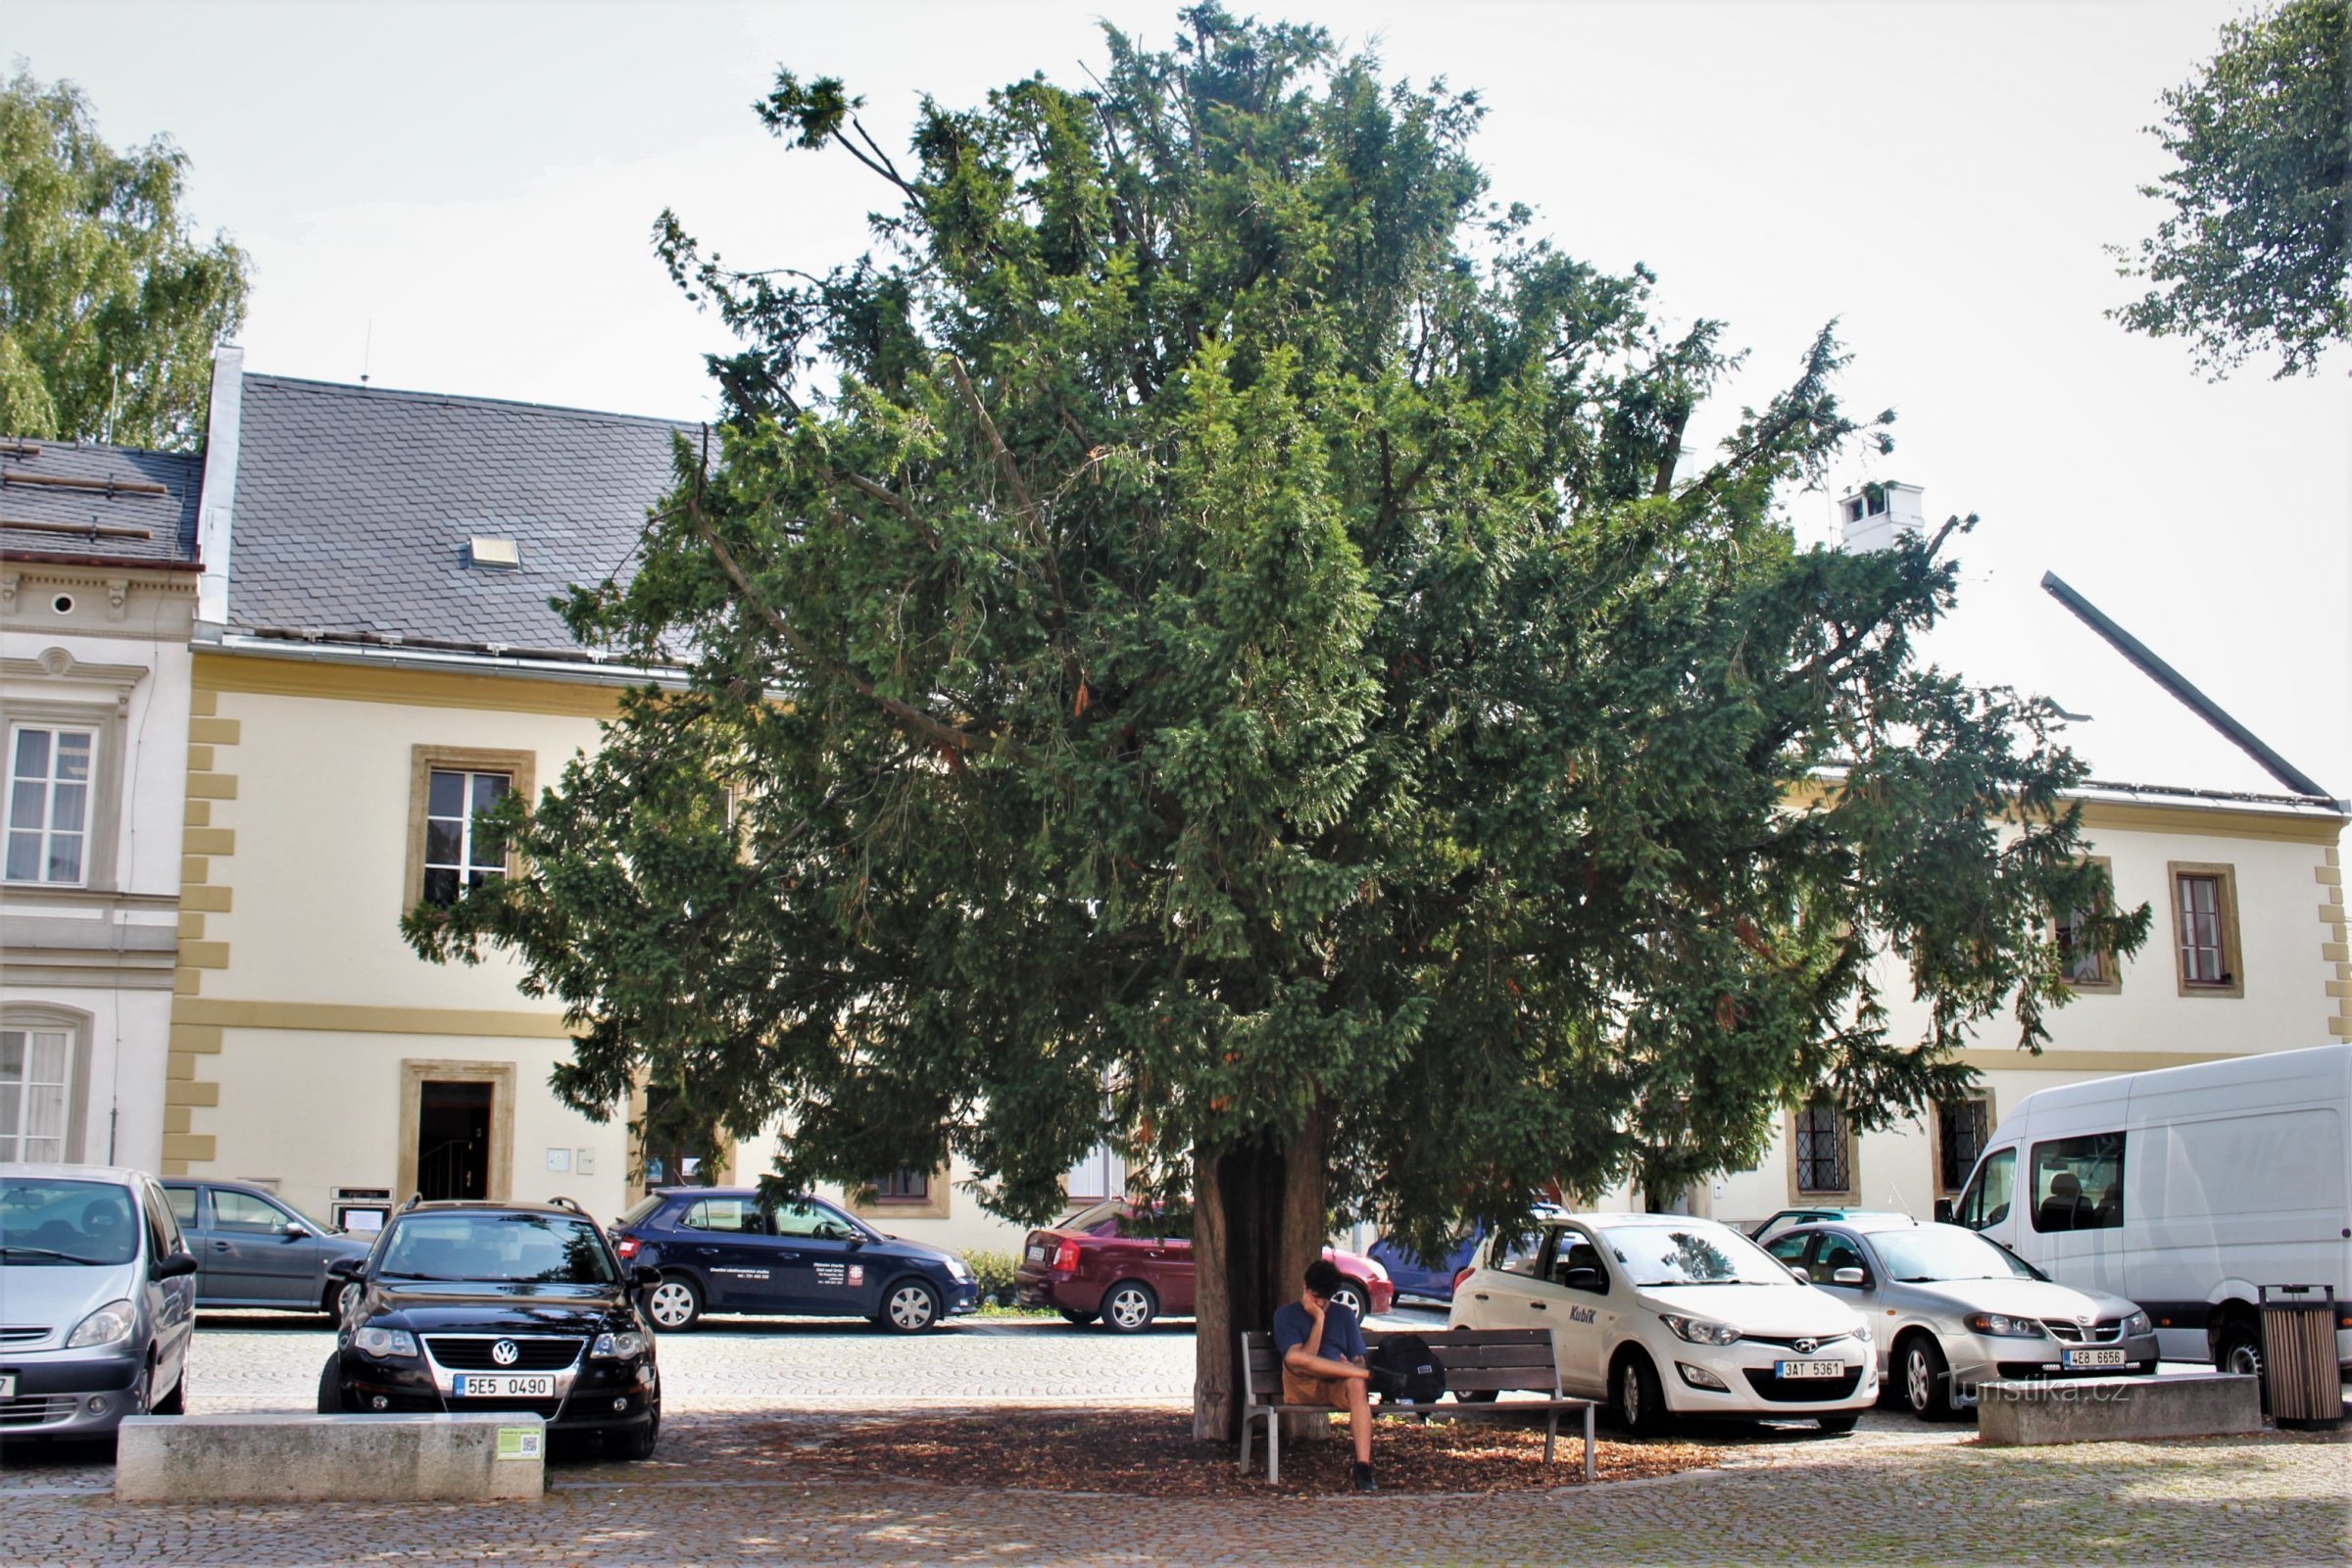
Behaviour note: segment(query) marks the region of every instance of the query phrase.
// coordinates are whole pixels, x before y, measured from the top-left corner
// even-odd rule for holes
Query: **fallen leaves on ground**
[[[1124,1410],[1008,1409],[978,1415],[866,1419],[834,1427],[819,1437],[798,1423],[763,1434],[771,1452],[844,1477],[909,1479],[979,1489],[1022,1489],[1187,1497],[1348,1491],[1352,1453],[1344,1423],[1333,1423],[1332,1441],[1285,1442],[1279,1488],[1265,1481],[1262,1443],[1253,1443],[1251,1475],[1239,1473],[1236,1446],[1196,1441],[1189,1411],[1151,1408]],[[1491,1420],[1453,1421],[1441,1417],[1426,1423],[1384,1418],[1374,1432],[1374,1463],[1382,1493],[1475,1494],[1578,1486],[1583,1482],[1581,1436],[1562,1431],[1554,1463],[1544,1462],[1544,1428]],[[1609,1441],[1595,1445],[1600,1483],[1662,1476],[1717,1462],[1719,1449],[1688,1443]]]

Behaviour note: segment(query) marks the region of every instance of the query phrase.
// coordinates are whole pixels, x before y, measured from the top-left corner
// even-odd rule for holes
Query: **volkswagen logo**
[[[513,1366],[518,1361],[520,1354],[519,1348],[513,1341],[501,1339],[491,1347],[491,1355],[494,1362],[501,1366]]]
[[[1809,1354],[1818,1348],[1818,1340],[1809,1337],[1796,1339],[1793,1343],[1793,1348],[1800,1354]]]

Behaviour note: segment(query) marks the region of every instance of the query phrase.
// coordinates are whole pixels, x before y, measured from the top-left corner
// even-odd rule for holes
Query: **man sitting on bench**
[[[1339,1268],[1327,1258],[1318,1258],[1305,1268],[1303,1297],[1277,1309],[1273,1322],[1274,1347],[1281,1361],[1284,1403],[1323,1405],[1348,1412],[1354,1450],[1353,1485],[1359,1493],[1376,1491],[1371,1459],[1371,1426],[1365,1343],[1352,1310],[1331,1299],[1345,1280]]]

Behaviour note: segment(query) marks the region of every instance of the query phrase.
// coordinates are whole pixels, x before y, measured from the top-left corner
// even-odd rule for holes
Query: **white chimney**
[[[1864,484],[1838,500],[1838,511],[1843,548],[1849,552],[1883,551],[1892,547],[1898,533],[1925,534],[1925,521],[1921,487],[1890,480]]]
[[[243,349],[224,343],[216,350],[205,441],[198,544],[201,574],[199,579],[197,620],[223,627],[227,620],[233,511],[240,443]]]

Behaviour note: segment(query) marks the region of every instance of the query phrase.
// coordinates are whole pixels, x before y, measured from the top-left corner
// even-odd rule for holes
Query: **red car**
[[[1161,1229],[1189,1231],[1189,1223],[1158,1225],[1158,1213],[1113,1199],[1087,1207],[1052,1227],[1030,1232],[1016,1275],[1022,1304],[1053,1307],[1073,1324],[1087,1324],[1100,1316],[1107,1328],[1126,1334],[1141,1331],[1161,1315],[1188,1316],[1195,1310],[1195,1270],[1190,1234],[1155,1235]],[[1369,1258],[1326,1246],[1323,1255],[1338,1265],[1348,1281],[1333,1298],[1346,1302],[1358,1317],[1390,1311],[1395,1292],[1385,1267]]]

